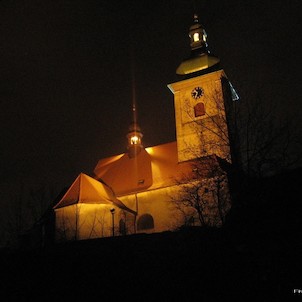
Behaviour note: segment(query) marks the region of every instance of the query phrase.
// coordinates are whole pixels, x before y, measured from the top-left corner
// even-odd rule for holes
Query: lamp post
[[[112,215],[112,235],[114,238],[114,219],[115,209],[113,208],[111,209],[110,210],[110,211]]]

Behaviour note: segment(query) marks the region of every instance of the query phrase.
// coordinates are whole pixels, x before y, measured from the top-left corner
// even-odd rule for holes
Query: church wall
[[[67,240],[76,240],[77,236],[76,229],[77,231],[77,223],[76,221],[78,217],[77,216],[77,206],[75,205],[72,205],[64,207],[56,209],[55,210],[55,221],[56,219],[55,225],[56,229],[55,234],[55,242],[59,242]]]
[[[226,175],[221,175],[213,178],[199,180],[180,185],[176,185],[127,195],[118,197],[127,207],[137,211],[137,216],[116,207],[114,214],[114,236],[128,235],[136,233],[153,233],[167,231],[173,231],[185,225],[201,225],[197,213],[192,207],[184,206],[182,201],[186,199],[188,188],[198,188],[198,192],[205,204],[203,210],[203,214],[206,224],[213,226],[220,226],[231,205]],[[78,204],[56,209],[56,242],[71,240],[80,240],[107,237],[113,236],[113,222],[111,210],[113,207],[111,204],[92,204],[78,203]],[[182,211],[178,210],[180,205]]]
[[[154,221],[154,229],[138,230],[136,232],[160,232],[169,230],[173,230],[179,226],[179,215],[173,209],[172,205],[170,201],[172,196],[178,188],[175,187],[167,187],[138,193],[126,196],[120,197],[121,201],[129,207],[133,206],[134,202],[136,203],[138,213],[137,220],[143,215],[149,214],[153,217]]]
[[[226,174],[212,178],[193,182],[182,185],[177,185],[120,197],[119,198],[124,204],[133,209],[138,208],[137,222],[142,215],[149,214],[154,218],[154,229],[138,230],[135,232],[139,233],[144,232],[149,233],[175,230],[187,224],[191,217],[191,224],[200,225],[200,221],[196,212],[192,207],[184,206],[184,200],[188,191],[188,186],[195,188],[199,188],[199,194],[205,203],[203,210],[206,224],[213,226],[218,226],[222,225],[222,221],[228,212],[231,206],[231,201]],[[181,212],[177,207],[181,207]]]
[[[109,204],[88,204],[82,203],[66,207],[56,209],[56,241],[76,240],[91,239],[96,238],[109,237],[113,235],[113,231],[112,227],[113,223],[112,214],[110,210],[113,208],[115,209],[114,216],[114,235],[118,236],[122,234],[122,230],[120,226],[120,220],[127,221],[128,228],[130,226],[129,232],[133,234],[134,225],[133,227],[134,215],[126,212]]]

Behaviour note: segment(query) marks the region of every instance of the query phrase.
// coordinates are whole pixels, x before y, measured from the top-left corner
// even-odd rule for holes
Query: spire
[[[199,21],[199,18],[197,14],[194,14],[193,19],[193,24],[190,26],[189,31],[190,44],[191,50],[190,57],[182,62],[175,72],[179,75],[186,75],[205,70],[219,63],[219,58],[214,56],[210,55],[210,51],[208,49],[207,38],[207,34],[205,30]]]
[[[129,157],[132,158],[134,157],[143,149],[142,140],[143,135],[139,126],[137,122],[137,113],[136,98],[136,94],[134,74],[133,67],[132,69],[132,122],[129,127],[127,136],[128,144],[127,146],[128,152]]]

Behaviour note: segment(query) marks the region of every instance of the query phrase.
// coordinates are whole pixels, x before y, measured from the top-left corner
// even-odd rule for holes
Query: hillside
[[[122,299],[130,299],[136,301],[189,301],[197,295],[199,301],[223,301],[227,299],[234,299],[242,301],[289,301],[287,297],[301,299],[301,294],[293,293],[293,289],[302,289],[301,262],[302,243],[301,238],[301,203],[298,197],[298,177],[287,176],[292,185],[285,188],[280,185],[281,178],[267,180],[264,185],[266,189],[261,196],[269,196],[251,204],[251,202],[230,214],[229,220],[222,229],[189,228],[177,231],[157,234],[142,234],[75,242],[29,251],[1,252],[1,295],[8,297],[5,301],[34,301],[44,299],[75,299],[115,301]]]

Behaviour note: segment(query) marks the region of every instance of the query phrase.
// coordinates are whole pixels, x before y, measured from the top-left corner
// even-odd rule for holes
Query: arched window
[[[137,229],[138,231],[143,230],[153,229],[154,227],[154,221],[153,217],[149,214],[143,214],[138,218],[137,225]]]
[[[201,102],[197,103],[194,107],[194,111],[195,117],[197,117],[205,115],[205,107],[203,103]]]

